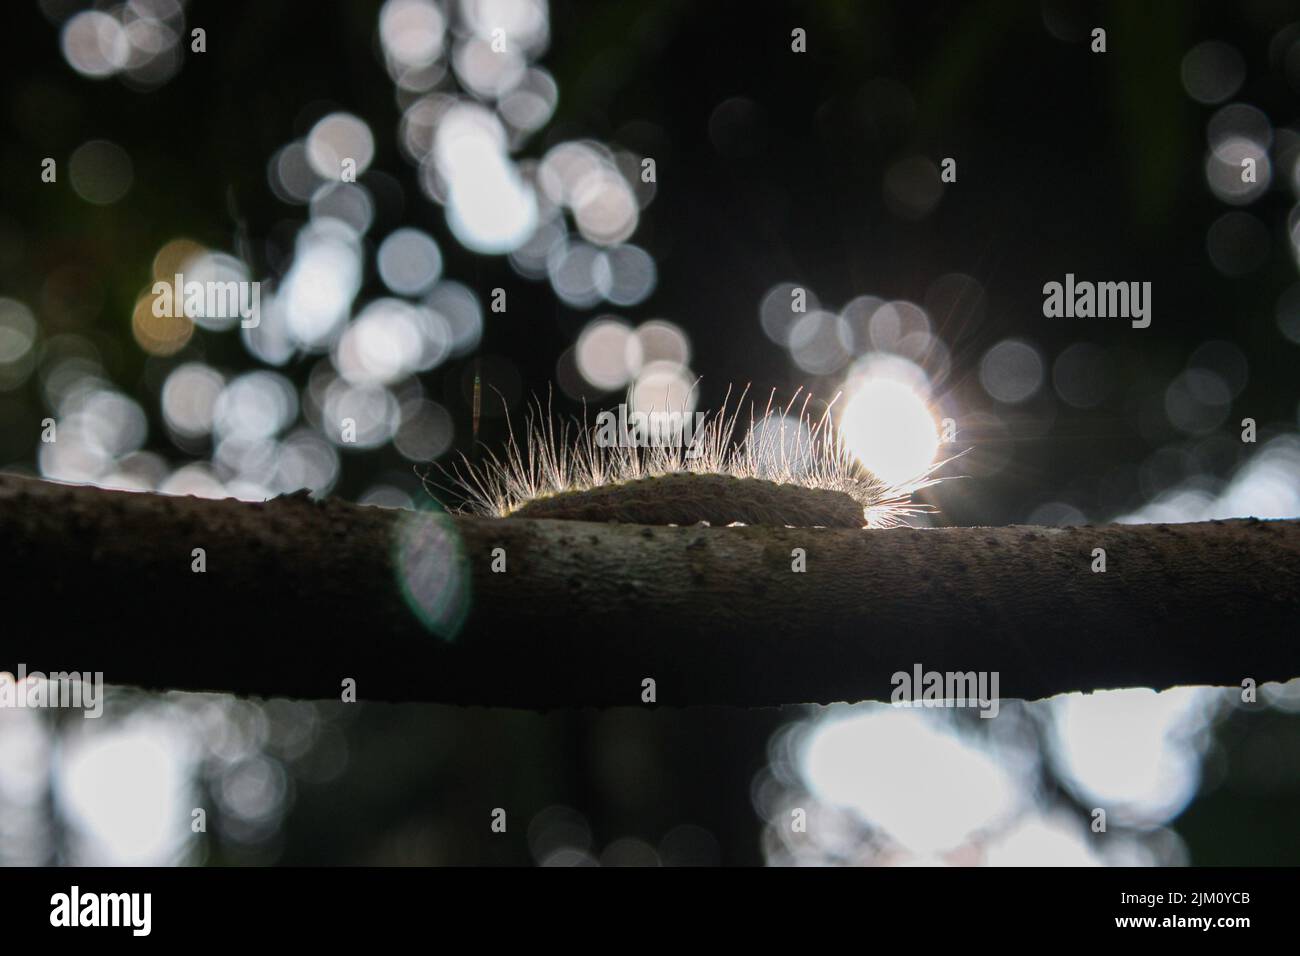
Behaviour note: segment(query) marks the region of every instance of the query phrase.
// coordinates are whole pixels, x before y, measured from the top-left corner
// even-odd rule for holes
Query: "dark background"
[[[1188,479],[1218,489],[1256,448],[1236,441],[1241,417],[1256,418],[1264,439],[1296,429],[1296,345],[1279,334],[1274,308],[1297,277],[1287,215],[1293,205],[1298,61],[1286,27],[1300,17],[1292,3],[1256,1],[1230,4],[820,3],[784,5],[666,2],[552,3],[550,49],[540,58],[561,91],[554,118],[519,151],[536,157],[563,140],[590,137],[657,159],[658,188],[632,240],[656,258],[659,284],[648,300],[621,313],[634,322],[667,316],[690,336],[703,409],[717,405],[730,383],[832,394],[838,382],[806,375],[757,326],[758,302],[777,281],[803,284],[834,309],[859,293],[923,302],[936,278],[955,271],[974,277],[985,291],[982,307],[930,316],[952,355],[952,372],[937,385],[971,453],[946,473],[971,475],[927,493],[943,524],[1023,523],[1039,504],[1064,500],[1092,521],[1112,520]],[[110,378],[158,423],[158,387],[167,368],[194,358],[231,371],[257,367],[234,333],[199,332],[179,355],[151,359],[132,341],[129,315],[157,249],[176,234],[245,254],[255,277],[283,271],[303,212],[278,200],[267,183],[267,158],[333,109],[362,116],[375,132],[376,157],[364,176],[377,202],[367,247],[397,226],[418,226],[438,239],[446,274],[479,292],[508,289],[509,312],[486,315],[481,347],[421,377],[427,395],[452,411],[459,450],[470,451],[470,383],[476,368],[514,404],[548,392],[561,354],[600,309],[573,310],[497,256],[476,255],[458,244],[396,145],[400,109],[377,47],[377,3],[191,3],[185,25],[206,28],[208,53],[188,53],[177,76],[150,93],[76,75],[60,54],[56,21],[81,4],[8,4],[0,47],[0,293],[34,305],[43,336],[72,331],[96,343]],[[432,707],[320,705],[323,724],[347,754],[344,768],[318,782],[290,770],[283,822],[240,840],[216,827],[203,856],[210,862],[528,862],[523,828],[495,842],[477,826],[485,807],[509,802],[528,818],[552,803],[579,808],[599,844],[628,833],[653,842],[678,823],[699,824],[717,839],[716,862],[762,861],[750,783],[768,762],[768,734],[802,712],[627,711],[530,714]],[[1297,862],[1300,737],[1294,715],[1265,711],[1225,716],[1215,731],[1230,770],[1175,823],[1195,863]],[[1246,59],[1245,81],[1231,99],[1262,109],[1275,129],[1272,186],[1246,208],[1268,233],[1267,256],[1243,275],[1225,276],[1207,256],[1207,229],[1230,208],[1206,186],[1206,122],[1215,109],[1190,99],[1179,78],[1184,54],[1204,39],[1231,43]],[[1166,388],[1206,340],[1230,341],[1248,358],[1249,378],[1214,434],[1183,435],[1160,412]],[[1142,331],[1121,320],[1043,318],[1041,286],[1070,272],[1087,279],[1152,282],[1154,322]],[[101,136],[129,149],[136,175],[126,199],[102,208],[39,180],[39,162]],[[1048,385],[989,429],[975,413],[996,404],[979,389],[979,357],[1007,335],[1031,338],[1049,363]],[[910,154],[958,158],[959,178],[919,220],[897,216],[881,190],[887,168]],[[1050,359],[1077,340],[1106,348],[1118,383],[1099,407],[1083,410],[1056,399],[1050,386]],[[45,409],[35,380],[0,395],[0,464],[32,471]],[[391,447],[345,455],[334,494],[353,499],[378,479],[424,495],[413,466]],[[718,103],[742,95],[753,105],[720,135],[709,130]],[[69,274],[86,308],[61,309],[46,280]],[[153,426],[148,447],[179,463],[186,458]],[[358,303],[384,292],[370,257]],[[505,431],[490,409],[481,437],[492,445]],[[1105,26],[1109,52],[1090,53],[1088,32]],[[790,52],[790,29],[808,30],[808,53]],[[301,386],[311,365],[303,360],[280,370]],[[172,705],[123,693],[122,709]]]

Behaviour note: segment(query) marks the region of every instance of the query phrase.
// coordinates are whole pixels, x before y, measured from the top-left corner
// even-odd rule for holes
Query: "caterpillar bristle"
[[[806,395],[794,414],[800,391],[783,407],[774,405],[774,392],[759,416],[751,404],[744,436],[736,437],[747,387],[729,413],[730,389],[718,413],[705,414],[688,443],[614,444],[600,442],[600,430],[576,419],[560,421],[538,399],[529,408],[522,442],[518,440],[507,415],[508,438],[501,454],[486,448],[477,464],[464,455],[449,469],[438,466],[460,503],[459,511],[485,517],[522,517],[652,524],[743,524],[882,528],[900,525],[932,508],[914,500],[914,493],[936,482],[932,469],[910,481],[894,484],[884,482],[856,461],[830,420],[831,402],[815,419],[810,413],[811,396]]]

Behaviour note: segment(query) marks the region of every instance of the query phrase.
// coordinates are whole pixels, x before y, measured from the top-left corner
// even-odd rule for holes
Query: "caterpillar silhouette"
[[[771,396],[761,415],[750,411],[743,436],[736,440],[744,392],[736,409],[728,414],[726,401],[718,413],[706,416],[688,441],[645,445],[604,442],[599,429],[582,422],[559,422],[538,403],[530,409],[522,441],[512,428],[503,453],[490,452],[476,465],[465,456],[447,473],[463,501],[462,511],[492,518],[536,518],[659,525],[727,524],[877,528],[895,526],[931,508],[912,499],[915,492],[935,482],[932,469],[910,481],[894,484],[884,482],[854,459],[830,421],[830,405],[814,419],[808,412],[811,395],[794,411],[798,395],[783,407],[774,406]]]

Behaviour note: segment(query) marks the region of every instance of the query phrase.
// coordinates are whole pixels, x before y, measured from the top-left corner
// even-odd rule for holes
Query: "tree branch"
[[[1030,699],[1079,690],[1285,680],[1300,675],[1300,521],[1240,520],[1174,525],[1043,528],[1026,527],[880,530],[667,527],[415,514],[291,496],[260,504],[114,492],[0,475],[0,579],[4,588],[0,670],[102,671],[107,683],[271,696],[337,699],[344,678],[355,678],[359,698],[533,707],[640,704],[643,678],[656,680],[658,703],[756,705],[890,698],[897,671],[997,671],[1002,696]],[[1106,573],[1092,572],[1094,547],[1106,551]],[[792,572],[794,548],[806,551],[806,572]],[[494,548],[504,548],[505,572],[492,572]],[[194,549],[203,549],[206,571],[196,573]]]

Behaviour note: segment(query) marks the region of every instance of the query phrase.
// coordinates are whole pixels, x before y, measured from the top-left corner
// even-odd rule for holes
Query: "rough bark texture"
[[[1026,527],[887,530],[659,527],[525,519],[484,519],[390,511],[292,496],[260,504],[120,493],[0,475],[0,577],[4,590],[0,670],[102,671],[107,683],[271,696],[337,698],[344,678],[356,679],[359,699],[418,700],[513,706],[640,705],[643,678],[656,680],[658,703],[755,705],[889,698],[897,670],[998,671],[1002,698],[1037,698],[1074,690],[1283,680],[1300,675],[1300,522],[1243,520],[1176,525],[1040,528]],[[806,550],[806,573],[791,572],[794,548]],[[1090,570],[1097,547],[1106,550],[1106,573]],[[494,548],[504,548],[505,572],[492,573]],[[205,551],[206,572],[192,571],[196,547]]]

